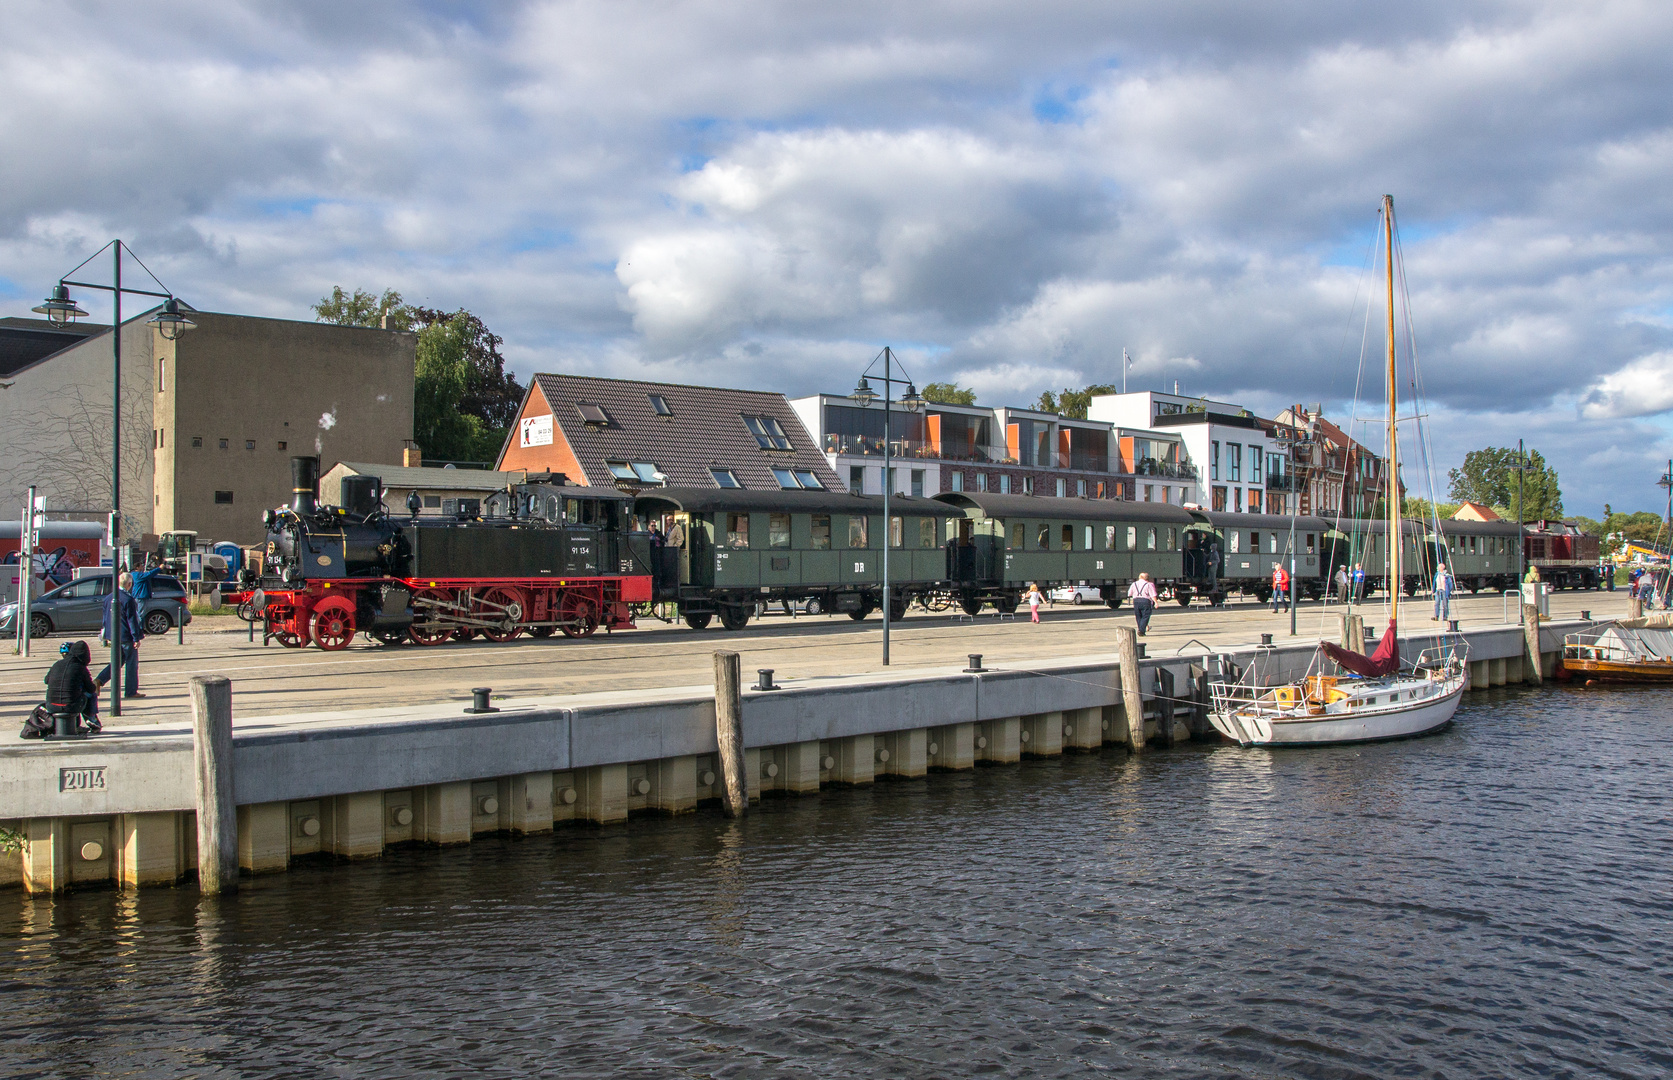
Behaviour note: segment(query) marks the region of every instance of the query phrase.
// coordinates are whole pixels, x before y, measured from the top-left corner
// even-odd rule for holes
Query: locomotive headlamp
[[[422,498],[416,490],[409,493],[406,503],[407,508],[410,514],[415,518],[419,516],[422,505]]]
[[[32,309],[34,312],[46,315],[51,322],[62,325],[76,318],[85,317],[89,314],[80,308],[69,295],[66,284],[60,282],[54,288],[51,296],[40,305]]]
[[[165,302],[162,310],[147,322],[157,327],[164,339],[172,341],[177,340],[183,332],[195,328],[196,324],[183,313],[178,299],[171,297]]]

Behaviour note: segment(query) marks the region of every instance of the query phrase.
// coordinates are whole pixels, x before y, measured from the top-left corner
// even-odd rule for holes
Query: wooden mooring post
[[[233,786],[233,754],[231,732],[231,680],[218,676],[194,676],[190,682],[196,791],[198,878],[201,893],[214,895],[236,891],[238,878],[237,843],[237,818]]]
[[[1144,716],[1137,649],[1137,629],[1130,627],[1119,627],[1116,631],[1117,654],[1124,710],[1127,719],[1129,751],[1140,754],[1145,748]]]
[[[1524,637],[1528,660],[1524,667],[1524,681],[1539,685],[1543,683],[1540,643],[1540,619],[1537,605],[1524,603],[1523,608]]]
[[[741,721],[741,657],[737,652],[718,650],[714,653],[715,687],[715,715],[718,750],[723,782],[723,809],[727,818],[741,818],[747,811],[747,790],[744,745]]]

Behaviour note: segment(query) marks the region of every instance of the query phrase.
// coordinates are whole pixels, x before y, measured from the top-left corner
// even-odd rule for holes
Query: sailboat
[[[1369,656],[1320,640],[1317,655],[1335,662],[1342,674],[1310,673],[1300,680],[1264,687],[1243,680],[1211,680],[1211,721],[1220,732],[1244,746],[1322,746],[1387,740],[1427,734],[1451,723],[1466,684],[1467,644],[1460,638],[1423,652],[1409,662],[1402,663],[1397,632],[1402,576],[1402,543],[1387,543],[1390,620],[1375,652]],[[1382,209],[1386,263],[1387,333],[1387,444],[1390,485],[1386,536],[1402,536],[1398,465],[1393,197],[1385,194]]]

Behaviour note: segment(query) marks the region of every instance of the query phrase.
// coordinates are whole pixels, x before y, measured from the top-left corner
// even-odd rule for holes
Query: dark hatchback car
[[[104,601],[111,589],[111,577],[107,574],[82,578],[54,589],[31,601],[31,637],[43,637],[53,633],[84,633],[97,635],[102,627]],[[164,634],[177,625],[189,625],[191,617],[187,592],[177,578],[158,575],[150,580],[150,597],[140,601],[142,622],[148,635]],[[10,603],[0,606],[0,635],[16,634],[17,606]]]

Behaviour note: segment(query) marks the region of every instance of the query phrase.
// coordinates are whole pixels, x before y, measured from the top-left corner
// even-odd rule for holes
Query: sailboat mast
[[[1388,557],[1391,622],[1397,622],[1399,601],[1402,585],[1401,564],[1402,544],[1398,482],[1397,431],[1397,407],[1393,243],[1392,225],[1393,211],[1392,195],[1385,194],[1383,211],[1385,235],[1387,324],[1387,408],[1388,471],[1386,479],[1388,518]]]

